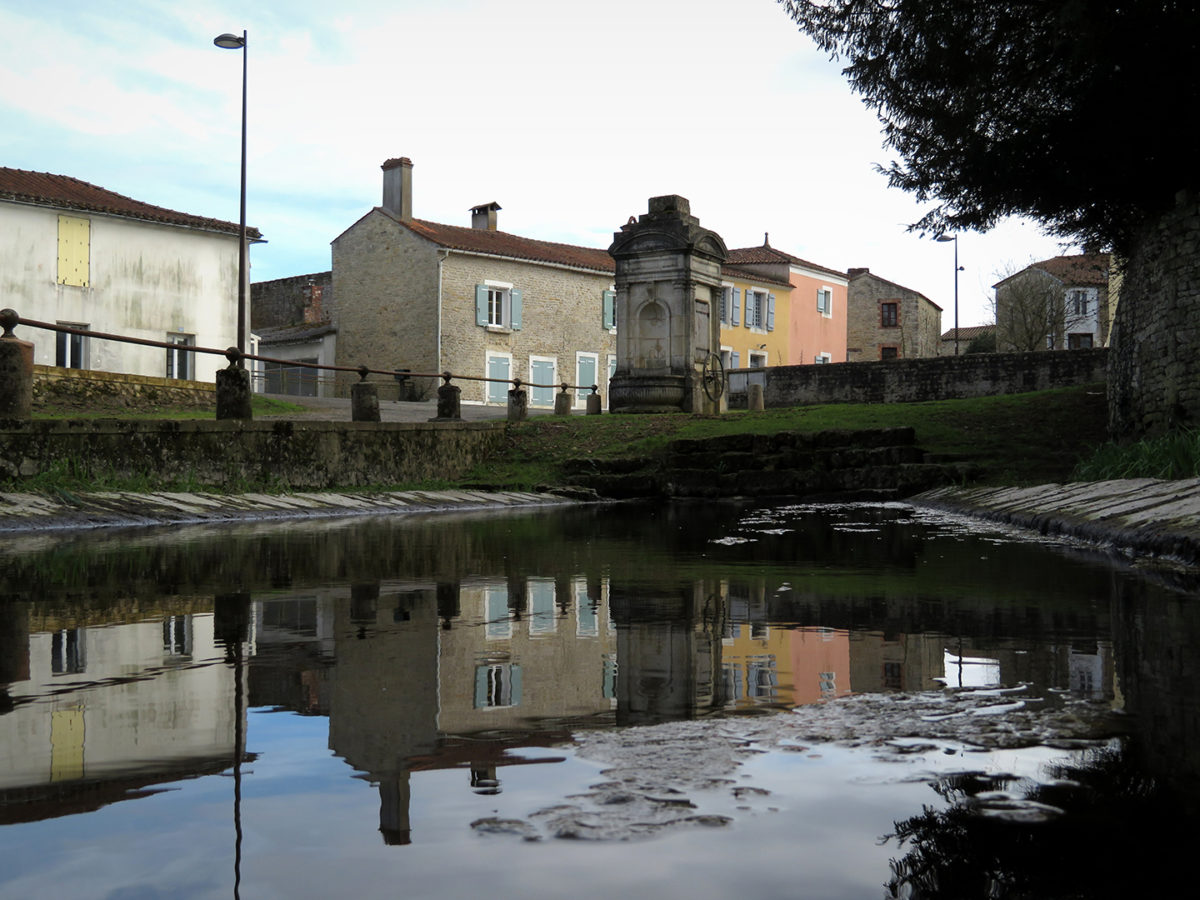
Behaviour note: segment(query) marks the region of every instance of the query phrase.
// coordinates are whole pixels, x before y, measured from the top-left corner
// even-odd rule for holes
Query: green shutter
[[[511,322],[511,328],[514,330],[521,330],[522,326],[522,291],[513,288],[510,292]]]
[[[615,292],[607,290],[603,291],[603,329],[610,330],[615,327]]]
[[[488,326],[488,289],[486,285],[480,284],[475,285],[475,292],[477,325],[482,326]]]

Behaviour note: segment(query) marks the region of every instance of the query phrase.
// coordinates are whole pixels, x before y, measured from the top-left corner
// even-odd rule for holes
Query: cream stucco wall
[[[91,213],[0,201],[0,301],[26,319],[83,324],[94,330],[163,342],[169,333],[194,334],[196,345],[223,348],[236,343],[237,276],[237,236]],[[88,369],[154,376],[166,375],[166,350],[91,339],[84,358]],[[57,284],[59,213],[90,220],[89,283],[81,287]],[[35,364],[55,365],[55,333],[37,329],[24,329],[19,336],[35,343]],[[218,368],[228,364],[220,355],[196,354],[195,365],[196,380],[212,381]]]

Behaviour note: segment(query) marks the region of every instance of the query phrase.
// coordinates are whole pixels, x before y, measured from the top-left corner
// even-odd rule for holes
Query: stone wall
[[[271,421],[164,421],[72,420],[6,424],[0,428],[0,480],[13,480],[19,488],[20,479],[63,469],[82,479],[149,476],[155,479],[236,488],[248,482],[300,490],[371,485],[390,485],[456,478],[498,448],[505,437],[504,423],[428,423],[422,424]]]
[[[852,362],[867,362],[881,359],[882,347],[895,347],[899,358],[934,357],[940,353],[941,310],[922,294],[871,274],[868,268],[850,269],[848,294],[847,359]],[[882,303],[894,303],[897,307],[897,324],[891,328],[882,326]]]
[[[181,407],[216,411],[215,383],[116,373],[35,365],[33,381],[33,407],[35,411],[49,408],[86,411],[97,408],[125,408],[142,410],[162,406]]]
[[[1137,437],[1151,435],[1184,425],[1195,427],[1200,421],[1200,204],[1194,197],[1184,197],[1179,205],[1147,229],[1126,267],[1110,340],[1109,381],[1109,429],[1114,437]]]
[[[1092,350],[969,355],[954,357],[780,367],[765,369],[764,403],[769,407],[785,407],[826,403],[863,403],[910,402],[1001,395],[1106,381],[1107,349]],[[744,395],[730,394],[730,407],[745,406]]]
[[[304,323],[310,324],[330,320],[334,309],[334,298],[332,286],[332,272],[326,271],[254,283],[251,287],[251,328],[255,330],[262,328],[273,328]]]

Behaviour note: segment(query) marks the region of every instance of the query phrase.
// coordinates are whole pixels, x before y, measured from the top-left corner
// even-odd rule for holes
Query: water
[[[582,897],[1093,897],[1167,894],[1199,833],[1198,606],[1178,583],[1071,546],[897,505],[759,507],[702,504],[159,530],[6,539],[0,563],[0,898],[408,897]]]

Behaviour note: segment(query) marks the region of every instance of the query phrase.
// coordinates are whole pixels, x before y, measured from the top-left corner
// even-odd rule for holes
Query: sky
[[[954,246],[907,230],[928,209],[894,188],[874,168],[891,162],[875,115],[848,88],[840,68],[797,29],[775,0],[610,0],[587,4],[556,0],[260,0],[256,2],[152,0],[0,0],[0,32],[7,36],[0,64],[0,166],[73,176],[146,203],[234,222],[238,219],[242,52],[214,47],[215,35],[247,31],[248,109],[247,221],[267,239],[250,250],[253,282],[329,270],[331,241],[382,200],[382,162],[403,155],[413,160],[413,215],[446,224],[470,225],[470,206],[496,201],[501,231],[603,249],[629,217],[646,213],[649,197],[676,193],[690,199],[692,213],[734,249],[764,243],[830,269],[861,268],[920,292],[943,307],[943,330],[954,326]],[[963,327],[991,320],[991,284],[1031,261],[1074,251],[1026,220],[1013,219],[984,234],[959,235],[959,322]]]

